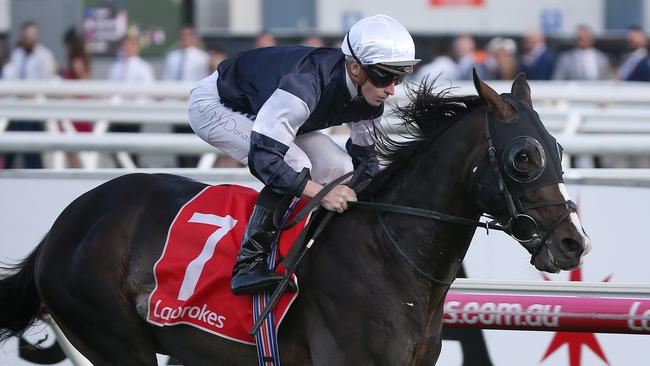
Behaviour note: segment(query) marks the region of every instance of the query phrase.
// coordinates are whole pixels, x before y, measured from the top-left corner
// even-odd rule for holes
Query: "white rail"
[[[129,84],[117,82],[89,81],[12,82],[0,81],[0,152],[52,152],[47,160],[52,167],[65,168],[68,163],[62,152],[84,152],[80,157],[81,166],[88,169],[97,168],[102,160],[96,152],[118,153],[117,164],[127,168],[135,167],[135,163],[128,153],[202,154],[200,167],[209,168],[214,163],[218,152],[194,136],[164,133],[116,134],[108,132],[110,124],[127,123],[169,125],[187,125],[186,99],[194,83],[160,82],[145,84]],[[531,82],[536,109],[547,126],[558,138],[568,154],[650,156],[650,86],[643,83],[601,82]],[[47,133],[3,133],[10,121],[45,121]],[[90,122],[94,124],[93,134],[78,134],[73,126],[73,121]],[[453,94],[477,94],[471,82],[458,82]],[[508,92],[511,82],[489,82],[499,92]],[[393,103],[404,103],[406,99],[404,90],[399,88]],[[346,138],[336,136],[339,144]]]
[[[529,81],[532,92],[533,102],[537,104],[555,104],[559,106],[566,106],[574,104],[611,105],[619,104],[629,106],[634,104],[650,106],[650,85],[646,83],[613,81]],[[454,82],[454,88],[453,93],[459,95],[475,95],[476,91],[472,82]],[[512,81],[485,81],[499,93],[510,92]]]
[[[168,82],[160,81],[152,83],[128,83],[92,80],[86,81],[52,80],[47,82],[39,81],[0,81],[0,96],[24,96],[61,97],[82,96],[95,98],[119,95],[125,97],[149,96],[156,98],[187,98],[194,83],[188,82]],[[534,102],[544,104],[557,104],[565,106],[571,104],[629,104],[650,105],[650,85],[643,83],[612,81],[602,81],[594,82],[582,81],[578,82],[574,81],[567,82],[561,81],[530,81]],[[453,93],[459,95],[475,95],[476,91],[472,83],[468,81],[454,82]],[[499,92],[510,92],[511,81],[488,81],[489,85]],[[398,98],[402,98],[404,94],[402,88],[398,88],[397,93]],[[440,83],[441,88],[449,85]]]
[[[146,101],[136,102],[131,102],[111,100],[35,100],[13,99],[0,100],[0,117],[12,120],[41,120],[45,121],[55,119],[63,120],[95,122],[99,121],[141,123],[158,123],[162,124],[177,123],[187,124],[187,103],[179,100],[167,100],[163,102]]]
[[[129,83],[100,80],[86,80],[82,81],[68,80],[36,81],[10,81],[2,80],[0,84],[0,96],[13,96],[46,98],[51,97],[65,98],[78,96],[87,98],[120,97],[128,98],[146,96],[156,98],[187,98],[194,83],[190,82],[160,81],[149,83]]]
[[[138,153],[202,154],[218,151],[194,135],[188,134],[121,133],[113,133],[100,135],[88,134],[53,134],[38,132],[7,132],[0,135],[0,151],[5,152],[72,151],[70,152],[89,151],[114,152],[123,151]],[[558,135],[558,139],[567,154],[629,155],[641,155],[650,154],[650,135],[613,135],[609,136],[587,135],[578,135],[572,136]],[[348,136],[342,135],[333,135],[334,140],[343,147]]]
[[[59,100],[45,99],[28,100],[22,99],[0,99],[0,118],[10,120],[43,120],[86,121],[96,123],[104,122],[115,123],[126,122],[144,124],[154,123],[159,124],[180,124],[187,125],[187,105],[185,101],[168,99],[162,101],[148,100],[132,101],[120,99],[92,99],[88,100],[70,99]],[[564,132],[568,124],[576,124],[574,128],[576,133],[650,133],[650,108],[593,107],[556,107],[540,106],[537,110],[542,120],[551,131]],[[387,120],[394,122],[390,115]]]
[[[34,132],[7,132],[0,135],[0,151],[9,152],[66,151],[76,152],[85,151],[114,152],[123,151],[135,153],[201,154],[218,152],[218,150],[204,142],[198,137],[192,134],[164,134],[142,133],[113,133],[101,135],[67,134],[62,135]]]
[[[459,278],[454,281],[451,287],[451,291],[467,293],[485,293],[487,294],[496,292],[520,295],[537,295],[564,296],[568,295],[579,296],[629,297],[644,298],[650,298],[650,284],[628,283],[589,282],[553,281],[508,281],[482,280]]]

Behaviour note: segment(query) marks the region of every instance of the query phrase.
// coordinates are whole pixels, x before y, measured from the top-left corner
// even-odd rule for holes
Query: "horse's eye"
[[[523,152],[519,152],[516,156],[515,159],[517,163],[527,163],[530,161],[528,153],[524,151],[521,151]]]
[[[544,150],[539,142],[533,138],[524,136],[513,139],[504,150],[504,166],[506,173],[513,179],[520,182],[528,182],[534,180],[543,172],[545,167]]]

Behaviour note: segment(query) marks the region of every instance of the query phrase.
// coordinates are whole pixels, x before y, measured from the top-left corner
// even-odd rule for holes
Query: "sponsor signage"
[[[446,296],[445,305],[444,325],[454,327],[493,329],[526,330],[575,332],[601,332],[635,334],[650,334],[650,299],[631,299],[595,297],[545,296],[511,295],[459,293],[451,292]]]

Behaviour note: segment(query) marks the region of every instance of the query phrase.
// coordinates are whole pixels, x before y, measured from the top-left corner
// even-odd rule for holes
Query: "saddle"
[[[235,296],[230,291],[231,272],[246,227],[246,223],[251,214],[258,193],[250,188],[232,185],[206,187],[182,207],[170,227],[163,252],[154,267],[155,287],[149,297],[147,321],[160,326],[186,324],[233,341],[254,345],[256,340],[247,333],[253,324],[253,296]],[[278,243],[279,254],[284,257],[304,225],[304,220],[283,231]],[[287,292],[282,295],[273,311],[278,327],[298,293]],[[298,289],[298,279],[293,275],[290,279]],[[285,267],[278,265],[276,271],[283,275]],[[301,208],[304,203],[299,203],[297,209]]]

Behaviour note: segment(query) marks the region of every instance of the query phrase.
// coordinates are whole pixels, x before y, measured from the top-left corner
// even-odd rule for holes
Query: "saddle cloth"
[[[163,253],[154,266],[155,287],[149,298],[147,321],[158,326],[167,326],[179,324],[189,325],[233,341],[255,345],[255,339],[247,334],[253,323],[252,295],[234,296],[230,291],[231,274],[242,239],[258,193],[254,189],[233,185],[209,186],[186,203],[180,210],[170,226]],[[280,238],[279,249],[282,256],[286,255],[306,220],[284,232]],[[274,308],[278,327],[298,293],[285,293]],[[283,273],[283,267],[279,265],[278,273]]]

